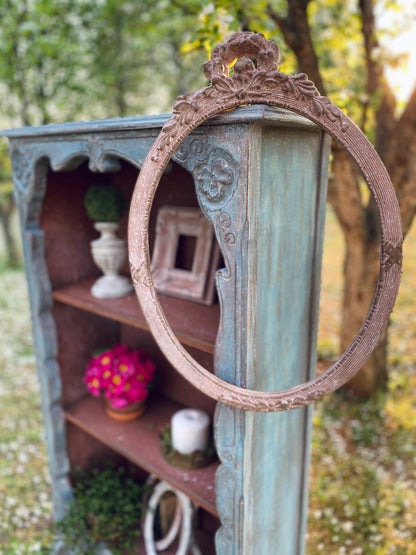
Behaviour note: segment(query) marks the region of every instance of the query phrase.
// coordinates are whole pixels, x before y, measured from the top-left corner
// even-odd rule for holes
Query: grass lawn
[[[310,492],[310,511],[307,544],[307,554],[416,554],[416,317],[416,228],[405,242],[405,267],[400,295],[392,321],[390,339],[391,378],[388,391],[370,402],[358,402],[335,393],[315,406]],[[0,273],[0,332],[2,351],[0,376],[0,554],[48,553],[53,541],[49,482],[38,388],[32,344],[26,285],[23,271],[2,269]],[[336,354],[341,287],[342,243],[333,215],[329,212],[327,221],[320,324],[319,351],[325,358]]]
[[[416,554],[416,307],[416,225],[405,241],[405,257],[401,288],[395,310],[391,319],[389,342],[390,381],[388,391],[367,402],[358,402],[337,392],[316,405],[314,416],[307,553],[384,555],[391,554]],[[324,358],[338,354],[337,333],[340,321],[343,243],[334,215],[328,209],[325,235],[318,351]]]
[[[49,484],[49,473],[46,461],[43,426],[39,395],[39,390],[33,352],[26,283],[23,271],[6,270],[0,273],[0,330],[2,355],[0,370],[0,553],[10,555],[40,552],[49,553],[48,548],[51,544],[51,508]]]

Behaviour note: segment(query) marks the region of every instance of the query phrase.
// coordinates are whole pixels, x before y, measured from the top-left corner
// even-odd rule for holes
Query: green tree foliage
[[[286,73],[301,71],[307,72],[322,94],[328,95],[335,104],[348,111],[349,116],[359,125],[365,124],[363,130],[374,139],[374,121],[368,113],[368,108],[374,108],[377,98],[368,99],[366,88],[366,68],[365,51],[362,30],[362,19],[358,2],[338,0],[321,0],[317,1],[305,0],[301,2],[281,0],[247,0],[236,2],[229,0],[220,0],[216,3],[206,0],[202,4],[199,20],[199,27],[192,43],[194,47],[205,47],[208,53],[216,43],[222,41],[233,32],[244,30],[263,33],[267,38],[277,42],[280,50],[280,70]],[[306,7],[313,48],[316,55],[316,68],[320,74],[311,75],[311,64],[307,64],[306,59],[302,68],[302,58],[306,58],[306,52],[296,52],[296,37],[295,24],[297,7],[290,13],[287,7],[291,5],[302,5]],[[397,56],[393,56],[379,47],[376,54],[381,63],[396,65],[398,61]],[[305,46],[299,43],[299,50]],[[388,33],[393,34],[394,30],[390,29]],[[385,4],[379,0],[378,5]]]
[[[12,0],[1,0],[0,5],[1,36],[0,45],[0,82],[3,90],[2,101],[3,120],[7,117],[12,125],[28,125],[48,123],[69,118],[76,113],[82,102],[81,97],[86,91],[83,73],[87,60],[87,53],[82,50],[83,41],[79,26],[80,16],[80,3],[75,0]]]
[[[204,84],[202,73],[197,70],[206,59],[202,52],[189,52],[184,56],[181,51],[183,45],[190,37],[195,27],[199,3],[193,1],[175,4],[164,0],[142,0],[138,2],[120,2],[116,0],[109,0],[92,8],[95,14],[94,23],[90,28],[91,56],[89,75],[94,83],[95,100],[99,103],[107,116],[124,116],[139,113],[158,113],[164,110],[169,110],[175,97]]]
[[[171,3],[163,0],[120,1],[106,0],[95,2],[84,0],[0,0],[0,90],[2,94],[0,121],[2,127],[45,124],[71,120],[116,117],[169,110],[175,97],[204,84],[203,74],[198,69],[205,60],[204,52],[188,52],[185,56],[181,55],[182,46],[195,28],[200,3],[194,1],[178,4],[174,10]],[[16,248],[11,226],[11,218],[13,211],[10,176],[2,178],[0,197],[0,223],[8,250],[8,261],[16,264]],[[1,150],[2,164],[7,161],[7,154]]]
[[[141,113],[158,112],[169,109],[175,97],[205,83],[202,74],[198,69],[206,56],[200,52],[188,52],[185,56],[181,54],[182,45],[189,40],[198,17],[199,3],[194,1],[179,3],[176,7],[164,0],[119,1],[113,0],[90,2],[83,0],[0,0],[0,89],[3,93],[2,115],[6,125],[33,125],[77,119],[126,116]]]
[[[18,266],[20,260],[20,256],[17,242],[12,230],[12,217],[14,212],[13,189],[11,174],[11,165],[7,150],[7,146],[5,141],[0,141],[0,226],[3,236],[5,247],[6,258],[5,262],[7,266],[14,267]]]

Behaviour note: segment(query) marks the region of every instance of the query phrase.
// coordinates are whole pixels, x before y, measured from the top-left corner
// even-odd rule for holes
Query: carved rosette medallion
[[[231,201],[237,186],[240,170],[239,165],[231,153],[222,148],[217,147],[208,151],[207,141],[200,137],[190,140],[185,139],[177,149],[174,154],[175,159],[190,169],[194,177],[195,187],[199,203],[204,213],[214,226],[219,243],[226,258],[225,250],[229,253],[230,247],[236,243],[236,235],[232,227],[232,220],[230,214],[224,210]],[[230,267],[229,260],[226,267]]]
[[[215,148],[209,154],[207,161],[196,166],[193,171],[198,198],[203,208],[207,211],[214,211],[226,206],[230,201],[235,190],[239,173],[239,168],[238,164],[228,152],[220,148]]]

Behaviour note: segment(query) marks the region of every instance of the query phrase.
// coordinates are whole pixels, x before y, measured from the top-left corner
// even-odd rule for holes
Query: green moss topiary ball
[[[88,190],[84,199],[84,205],[88,216],[92,221],[113,222],[118,222],[121,218],[125,209],[125,200],[122,193],[119,188],[113,185],[105,184],[93,184]]]

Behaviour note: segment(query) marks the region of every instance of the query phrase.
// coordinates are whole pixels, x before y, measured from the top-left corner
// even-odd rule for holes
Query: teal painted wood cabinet
[[[312,409],[308,407],[274,414],[260,414],[218,405],[183,380],[167,362],[155,342],[134,294],[120,299],[95,299],[88,292],[98,272],[91,259],[89,244],[95,233],[83,210],[83,198],[88,185],[101,180],[117,185],[130,198],[142,163],[167,117],[159,116],[29,128],[7,132],[10,143],[16,199],[19,209],[50,467],[55,518],[61,518],[72,495],[69,474],[73,466],[87,466],[92,458],[121,458],[169,483],[190,497],[199,509],[198,540],[202,552],[224,555],[299,554],[304,551]],[[199,206],[214,225],[225,263],[218,276],[221,302],[209,306],[160,294],[160,303],[179,340],[196,360],[230,383],[264,391],[278,391],[312,379],[315,371],[315,350],[329,139],[317,125],[288,111],[253,105],[211,119],[186,138],[164,174],[155,197],[149,224],[149,244],[154,245],[157,210],[164,205]],[[110,423],[97,399],[87,396],[82,381],[84,369],[94,349],[109,342],[123,342],[146,349],[156,362],[160,372],[159,384],[144,415],[133,424]],[[202,470],[182,471],[168,465],[160,455],[158,430],[178,408],[185,406],[203,408],[215,419],[215,440],[220,461]],[[202,173],[216,172],[220,167],[233,187],[221,218],[195,185]],[[122,222],[120,236],[126,235],[127,217]]]

